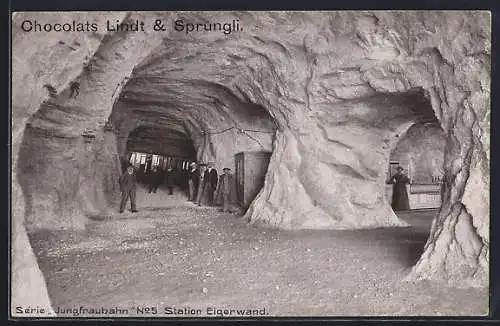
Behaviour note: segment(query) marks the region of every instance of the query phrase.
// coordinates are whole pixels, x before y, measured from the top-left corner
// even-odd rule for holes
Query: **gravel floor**
[[[216,316],[219,308],[219,316],[260,316],[353,316],[426,315],[430,316],[467,315],[483,315],[488,313],[488,289],[457,289],[438,283],[424,281],[416,283],[403,281],[404,276],[420,255],[428,235],[431,221],[436,211],[430,210],[401,214],[401,217],[412,224],[412,228],[394,228],[354,231],[289,231],[266,229],[250,226],[236,215],[218,212],[215,208],[197,207],[178,193],[170,197],[162,191],[150,195],[141,190],[138,195],[138,213],[133,214],[129,212],[91,223],[85,232],[40,232],[29,236],[46,279],[54,310],[68,312],[58,315],[68,317],[94,316],[185,317]],[[115,307],[122,310],[111,316]]]

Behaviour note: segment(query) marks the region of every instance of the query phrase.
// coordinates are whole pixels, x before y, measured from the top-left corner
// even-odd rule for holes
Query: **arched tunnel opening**
[[[238,98],[230,89],[214,83],[197,82],[182,84],[156,74],[156,65],[144,64],[136,67],[117,98],[108,121],[113,127],[117,136],[118,152],[121,158],[122,172],[129,165],[133,165],[138,181],[146,186],[140,192],[161,189],[177,194],[177,202],[187,199],[199,206],[218,207],[223,210],[237,214],[243,214],[262,188],[272,150],[274,134],[277,128],[274,120],[266,109],[253,103],[247,98]],[[227,200],[222,189],[227,182]],[[210,177],[204,177],[207,172],[211,173]]]
[[[49,61],[61,62],[61,71],[33,72],[29,60],[48,52],[18,53],[19,82],[34,77],[41,86],[31,98],[14,93],[16,113],[13,170],[16,228],[26,246],[36,257],[32,265],[39,269],[54,311],[62,317],[72,313],[71,305],[138,306],[154,302],[166,315],[171,307],[227,304],[255,308],[260,305],[272,315],[350,314],[363,305],[363,315],[462,313],[454,310],[456,300],[480,302],[466,309],[483,311],[488,271],[488,146],[489,124],[488,55],[478,51],[462,65],[450,59],[450,51],[462,59],[462,37],[466,47],[483,42],[483,26],[458,31],[450,44],[434,37],[419,43],[404,33],[403,23],[426,30],[433,25],[438,36],[449,33],[434,16],[377,14],[280,13],[268,14],[239,13],[241,19],[278,32],[265,35],[253,31],[239,39],[201,34],[196,42],[179,34],[116,33],[76,43],[93,46],[94,54],[74,52],[78,64],[68,63],[62,54],[73,40],[60,41]],[[189,187],[191,163],[196,163],[197,189],[204,199],[193,198]],[[178,170],[172,196],[165,182],[169,168]],[[393,202],[396,185],[406,193],[406,204],[396,207]],[[407,177],[402,186],[390,183],[399,167]],[[151,188],[152,173],[159,170],[163,181]],[[296,17],[309,28],[298,28],[286,23]],[[127,183],[137,185],[134,208]],[[450,12],[452,19],[471,21],[469,17]],[[432,308],[420,301],[421,297],[434,298]],[[204,182],[211,177],[214,170],[218,187]],[[186,17],[199,18],[200,13],[183,13]],[[121,209],[125,197],[131,212]],[[78,83],[77,96],[70,88]],[[346,32],[336,33],[338,23]],[[304,302],[320,302],[313,308]],[[400,302],[416,303],[409,308]],[[209,13],[216,19],[223,13]],[[410,45],[397,43],[406,38]]]
[[[437,216],[442,203],[444,175],[444,159],[446,140],[443,130],[437,121],[429,121],[421,123],[417,123],[411,126],[408,131],[399,137],[399,141],[390,153],[390,160],[387,172],[387,178],[386,193],[387,198],[396,214],[412,226],[412,231],[405,240],[412,243],[408,246],[408,265],[413,266],[422,255],[426,243],[429,238],[432,223]],[[400,180],[396,183],[396,178],[402,177],[408,177],[408,181]]]
[[[431,103],[421,90],[415,90],[404,95],[411,102],[410,111],[410,119],[401,123],[395,130],[392,141],[384,141],[384,146],[390,148],[385,180],[385,192],[386,198],[395,214],[411,226],[403,241],[407,243],[405,250],[408,259],[407,266],[413,266],[420,259],[430,235],[432,222],[437,218],[442,203],[444,172],[444,161],[447,139],[438,119],[433,111]]]

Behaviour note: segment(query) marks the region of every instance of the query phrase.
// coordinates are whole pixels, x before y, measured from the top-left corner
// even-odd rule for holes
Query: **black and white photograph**
[[[387,10],[361,11],[109,11],[11,12],[11,246],[10,315],[15,318],[215,318],[403,316],[487,316],[490,311],[490,169],[491,11]]]

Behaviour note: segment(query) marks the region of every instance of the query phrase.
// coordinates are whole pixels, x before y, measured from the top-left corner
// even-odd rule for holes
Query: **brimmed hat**
[[[404,170],[404,168],[400,166],[399,166],[395,169],[399,171],[401,170]]]
[[[231,170],[230,168],[226,167],[222,169],[224,170],[222,171]]]

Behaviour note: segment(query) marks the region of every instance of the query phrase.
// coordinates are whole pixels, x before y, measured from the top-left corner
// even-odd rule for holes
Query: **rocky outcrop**
[[[111,107],[113,90],[133,67],[140,54],[134,55],[134,50],[127,51],[127,56],[119,58],[102,57],[102,53],[113,56],[119,51],[127,50],[127,41],[119,35],[106,35],[102,33],[84,33],[78,32],[57,34],[45,33],[35,35],[21,31],[21,24],[25,19],[37,19],[48,22],[61,21],[57,14],[43,14],[17,13],[13,16],[12,31],[12,189],[12,207],[12,309],[17,306],[42,306],[48,313],[52,310],[45,286],[45,282],[37,264],[26,235],[26,226],[40,228],[82,228],[87,220],[86,208],[90,207],[95,214],[96,203],[103,199],[98,197],[99,192],[104,193],[104,189],[96,192],[92,187],[93,180],[97,180],[97,188],[109,183],[109,172],[116,174],[116,170],[102,170],[86,167],[81,172],[77,170],[77,160],[89,154],[95,157],[100,153],[77,152],[76,148],[65,154],[64,149],[76,145],[81,150],[88,150],[89,146],[83,145],[78,138],[88,128],[100,133],[98,126],[109,114],[99,115],[99,110]],[[82,13],[65,14],[65,20],[88,21],[103,25],[107,19],[124,20],[128,13],[121,13],[98,15]],[[52,139],[39,149],[26,141],[38,136]],[[73,80],[80,84],[80,94],[77,99],[70,99],[70,84]],[[27,167],[32,168],[30,160],[44,162],[25,176],[17,172]],[[98,151],[109,143],[108,137],[102,135],[95,138],[105,143],[91,148]],[[98,77],[106,70],[110,75],[104,79]],[[147,35],[137,35],[136,44]],[[92,96],[94,88],[99,90],[99,96]],[[103,166],[112,167],[114,162],[106,162]],[[55,191],[52,184],[64,187]],[[24,132],[27,124],[31,124],[30,131]],[[84,176],[92,179],[80,180],[80,174]],[[67,184],[77,188],[68,189]],[[20,155],[22,151],[30,156]],[[57,181],[50,177],[62,178]],[[81,204],[76,201],[80,199],[84,200]],[[35,194],[29,191],[36,188]],[[105,174],[104,179],[97,179]],[[62,199],[58,194],[65,194]],[[64,215],[69,212],[74,215]]]
[[[448,180],[439,216],[433,226],[424,254],[414,270],[414,277],[439,278],[453,281],[468,279],[479,284],[487,284],[489,203],[488,199],[489,143],[489,70],[490,65],[489,28],[489,16],[485,13],[473,13],[474,23],[464,14],[426,14],[420,13],[358,14],[340,14],[327,20],[315,37],[305,37],[301,55],[292,55],[294,61],[302,59],[302,65],[309,74],[286,84],[293,94],[305,94],[298,100],[290,96],[286,106],[281,105],[283,98],[266,96],[269,103],[266,107],[274,108],[282,114],[273,114],[279,125],[286,125],[290,130],[279,136],[264,189],[248,215],[251,220],[263,220],[275,225],[287,225],[291,227],[346,227],[365,227],[368,216],[362,212],[368,206],[376,219],[385,203],[373,201],[355,207],[353,198],[375,198],[369,195],[370,180],[364,167],[377,166],[370,161],[374,158],[373,152],[386,146],[384,141],[372,143],[372,149],[366,153],[366,141],[356,142],[351,151],[359,156],[350,161],[347,169],[341,165],[325,168],[319,162],[325,161],[326,155],[320,155],[324,142],[318,141],[317,123],[313,117],[322,107],[327,106],[337,122],[342,121],[342,107],[354,101],[370,103],[375,93],[401,96],[413,90],[422,90],[447,136],[445,170]],[[338,138],[354,133],[359,124],[358,119],[348,119],[345,123],[347,131],[339,134]],[[391,220],[380,217],[372,225],[389,225]],[[343,202],[341,207],[332,206],[332,197]],[[292,66],[285,60],[280,60],[276,67]],[[407,120],[399,125],[403,130],[413,123]],[[270,73],[262,81],[274,80]],[[340,184],[338,192],[331,194],[333,188]],[[362,175],[361,182],[356,182],[355,175]],[[307,199],[296,205],[297,197]],[[394,118],[400,114],[400,110],[394,109]],[[336,214],[340,223],[331,221]],[[473,192],[482,194],[473,200]],[[259,102],[262,94],[253,98]],[[375,179],[379,177],[376,172],[371,176]],[[381,193],[376,188],[372,188],[375,193]],[[390,128],[390,120],[384,123]]]
[[[218,32],[185,34],[168,27],[166,32],[114,33],[94,37],[80,32],[77,42],[85,45],[85,51],[67,51],[54,35],[44,34],[35,39],[19,32],[13,34],[14,57],[13,68],[13,175],[17,177],[17,158],[26,159],[36,153],[36,163],[18,165],[23,175],[12,187],[22,187],[24,198],[17,205],[26,206],[28,224],[36,227],[83,226],[87,215],[105,212],[111,201],[118,171],[116,157],[125,151],[129,134],[141,126],[161,130],[175,130],[191,140],[198,160],[216,162],[218,166],[234,164],[233,156],[237,151],[263,149],[273,151],[264,187],[245,215],[251,222],[286,228],[361,228],[406,225],[393,214],[384,195],[384,177],[391,150],[411,125],[437,119],[446,136],[444,167],[446,178],[443,204],[422,257],[413,270],[412,277],[440,279],[483,285],[487,283],[489,244],[489,176],[490,16],[482,12],[341,12],[199,13],[184,12],[157,14],[142,13],[122,14],[121,19],[143,19],[149,22],[161,16],[171,28],[174,19],[222,21],[237,19],[244,30],[228,35]],[[45,102],[43,85],[49,81],[58,92]],[[68,97],[71,80],[80,83],[80,94],[76,99]],[[101,127],[109,119],[115,124],[114,134],[107,136]],[[87,144],[82,135],[88,130],[96,135]],[[64,34],[63,44],[74,42],[70,34]],[[24,216],[14,209],[14,219],[19,222]],[[36,92],[28,91],[22,85],[34,85]],[[24,127],[29,118],[31,126],[25,134]],[[24,132],[24,150],[19,146]],[[105,14],[94,14],[104,20]]]
[[[26,200],[18,180],[17,166],[20,148],[26,124],[31,115],[38,110],[41,101],[47,97],[46,89],[42,88],[44,84],[49,84],[57,88],[62,87],[79,74],[83,63],[92,56],[102,40],[102,35],[88,35],[79,33],[61,35],[58,40],[32,36],[21,31],[20,26],[28,16],[22,13],[14,13],[12,23],[12,136],[11,140],[12,152],[11,163],[13,167],[12,172],[12,248],[11,252],[12,258],[12,295],[11,308],[14,315],[16,306],[42,306],[51,313],[52,309],[43,277],[29,243],[24,223]],[[74,60],[67,60],[66,65],[57,65],[53,64],[59,57],[70,55]],[[77,14],[70,14],[68,18],[85,18]]]

